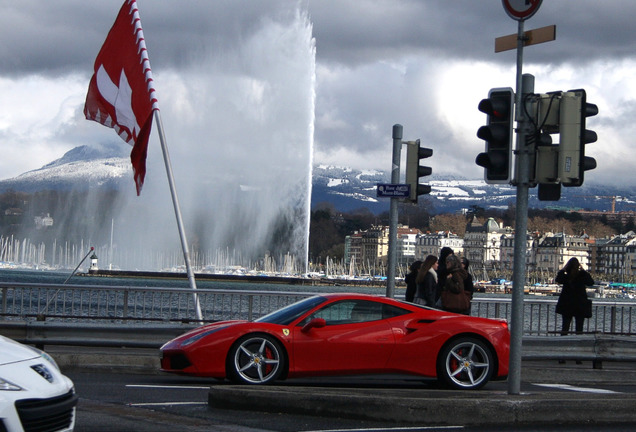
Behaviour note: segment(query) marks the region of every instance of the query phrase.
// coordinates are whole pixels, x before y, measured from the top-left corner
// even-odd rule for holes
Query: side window
[[[355,304],[353,301],[342,301],[330,304],[316,311],[310,318],[321,318],[325,319],[327,325],[336,325],[350,322],[351,312]]]
[[[382,318],[385,319],[391,318],[411,313],[411,311],[395,306],[387,304],[383,304]]]
[[[345,300],[330,304],[318,310],[300,324],[303,325],[311,319],[316,318],[321,318],[325,319],[327,325],[349,324],[366,322],[380,320],[385,318],[385,306],[381,303],[363,300]]]
[[[380,320],[383,318],[382,310],[384,305],[381,303],[366,301],[357,301],[351,312],[351,322],[366,322]]]

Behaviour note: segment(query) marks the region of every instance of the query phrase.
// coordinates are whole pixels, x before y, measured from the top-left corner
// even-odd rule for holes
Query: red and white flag
[[[123,5],[95,61],[93,75],[90,82],[83,113],[87,119],[96,121],[115,130],[123,140],[133,146],[131,157],[137,194],[141,193],[146,171],[146,159],[149,135],[151,131],[153,112],[158,109],[150,66],[137,5],[135,0],[126,0]]]

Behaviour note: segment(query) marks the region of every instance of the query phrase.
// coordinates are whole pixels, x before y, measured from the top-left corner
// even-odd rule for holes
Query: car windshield
[[[255,322],[269,323],[283,325],[288,325],[303,314],[320,304],[326,301],[326,298],[319,296],[314,296],[302,300],[275,311],[255,320]]]

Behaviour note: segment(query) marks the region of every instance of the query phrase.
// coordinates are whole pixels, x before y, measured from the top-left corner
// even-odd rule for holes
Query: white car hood
[[[40,357],[36,352],[10,339],[0,335],[0,365],[3,365],[27,360]]]

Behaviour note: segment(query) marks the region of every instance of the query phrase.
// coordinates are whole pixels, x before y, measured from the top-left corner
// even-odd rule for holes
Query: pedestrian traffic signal
[[[565,91],[561,97],[559,131],[560,135],[558,165],[558,175],[563,186],[570,187],[577,187],[583,184],[585,171],[595,169],[597,165],[594,158],[585,156],[585,144],[597,142],[597,135],[594,131],[586,129],[586,118],[598,114],[598,108],[595,104],[587,103],[585,89]]]
[[[485,152],[478,154],[475,161],[477,165],[484,167],[484,178],[486,183],[493,184],[509,183],[512,177],[512,149],[514,114],[514,93],[512,88],[494,88],[489,91],[488,98],[481,101],[478,106],[479,110],[488,115],[487,125],[480,127],[477,133],[478,137],[486,141]]]
[[[420,140],[406,142],[407,146],[406,171],[406,183],[410,185],[410,193],[408,200],[414,203],[417,203],[419,195],[427,194],[431,192],[431,186],[420,184],[419,181],[420,177],[428,176],[432,174],[432,168],[427,166],[420,166],[420,159],[431,157],[433,153],[433,149],[420,147]]]

